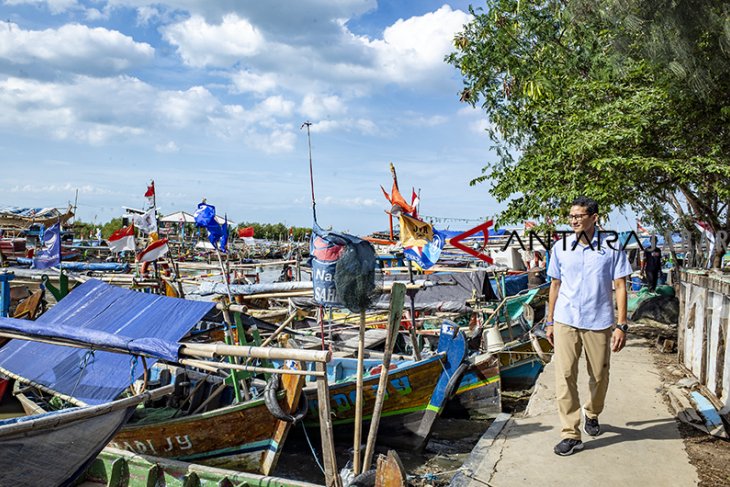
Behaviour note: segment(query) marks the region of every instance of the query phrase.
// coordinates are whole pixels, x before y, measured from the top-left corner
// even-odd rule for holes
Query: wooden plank
[[[381,415],[386,391],[391,357],[395,343],[395,339],[400,325],[406,290],[404,285],[400,284],[395,284],[393,288],[390,305],[388,325],[388,331],[381,371],[374,408],[367,440],[366,450],[363,462],[363,471],[367,471],[371,463]]]
[[[317,378],[317,390],[319,418],[323,460],[325,472],[325,482],[327,487],[342,487],[342,483],[339,474],[335,452],[333,433],[333,426],[329,398],[329,394],[325,364],[317,362],[315,366],[316,370],[323,373],[323,376]]]
[[[375,487],[407,487],[407,480],[405,470],[397,454],[394,450],[389,450],[387,455],[379,455],[377,463],[375,483]]]

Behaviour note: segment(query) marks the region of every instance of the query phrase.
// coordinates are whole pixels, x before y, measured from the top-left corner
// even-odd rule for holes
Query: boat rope
[[[85,369],[90,362],[90,358],[93,358],[95,350],[91,349],[86,352],[82,358],[81,363],[80,370],[75,384],[70,394],[73,398],[76,389],[79,384],[81,378]]]
[[[130,359],[130,385],[134,383],[134,381],[137,358],[136,356],[131,356]]]
[[[316,452],[316,451],[313,446],[310,439],[305,425],[304,422],[301,422],[302,428],[304,432],[305,438],[309,446],[315,461],[317,465],[320,469],[324,476],[325,475],[326,475],[325,471],[322,465],[321,464]]]
[[[325,341],[324,318],[324,310],[322,305],[320,305],[318,309],[318,315],[317,313],[318,323],[320,327],[321,339],[321,345],[323,352],[325,349]]]

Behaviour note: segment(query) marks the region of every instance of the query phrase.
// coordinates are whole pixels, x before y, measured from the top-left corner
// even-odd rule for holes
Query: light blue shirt
[[[602,241],[599,249],[599,233],[596,229],[591,245],[582,245],[576,242],[576,235],[571,235],[554,243],[547,272],[550,277],[561,281],[559,292],[555,306],[553,318],[555,322],[563,323],[580,329],[599,330],[606,329],[614,324],[613,281],[631,274],[632,269],[625,252],[619,249],[619,242],[612,242],[613,250],[608,243]]]

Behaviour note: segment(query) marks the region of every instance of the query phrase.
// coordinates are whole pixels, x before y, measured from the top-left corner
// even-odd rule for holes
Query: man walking
[[[556,455],[567,456],[582,448],[580,425],[583,416],[583,432],[590,436],[601,434],[598,418],[603,409],[609,381],[610,352],[619,352],[625,345],[627,329],[627,294],[625,277],[631,274],[632,270],[625,252],[618,249],[617,243],[603,240],[596,229],[598,206],[594,200],[580,196],[572,204],[569,217],[574,234],[554,243],[547,273],[552,279],[550,288],[546,329],[547,338],[554,347],[554,358],[556,373],[556,393],[561,426],[561,441],[553,448]],[[581,409],[577,387],[578,361],[585,348],[589,378],[590,397]],[[614,320],[613,288],[615,289],[619,320]]]
[[[645,248],[641,265],[641,269],[644,274],[647,285],[650,292],[655,292],[662,265],[662,256],[661,251],[657,245],[656,239],[653,235],[651,245],[646,250]]]

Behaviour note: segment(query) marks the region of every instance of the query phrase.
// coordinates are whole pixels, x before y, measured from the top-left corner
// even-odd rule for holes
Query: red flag
[[[107,239],[107,243],[111,251],[117,253],[126,250],[135,251],[134,225],[132,224],[116,231]]]
[[[243,228],[239,228],[238,231],[238,236],[241,238],[254,237],[254,227],[245,227]]]
[[[413,212],[412,216],[417,219],[419,218],[418,215],[418,208],[417,208],[420,202],[420,199],[416,193],[414,188],[412,188],[411,206],[413,210]]]
[[[155,194],[154,181],[152,181],[150,185],[147,188],[147,190],[144,196],[148,198],[151,198],[155,196]]]

